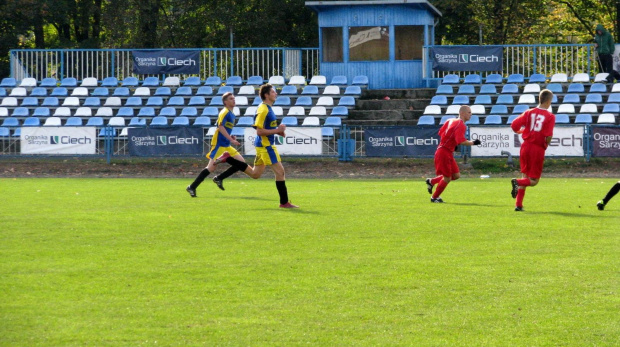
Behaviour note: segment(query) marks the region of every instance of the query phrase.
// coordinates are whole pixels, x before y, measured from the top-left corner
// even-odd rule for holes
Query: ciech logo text
[[[50,136],[50,144],[54,145],[59,144],[90,144],[92,143],[92,139],[86,136],[82,137],[60,136],[52,136],[54,135]]]
[[[163,136],[157,136],[157,145],[188,145],[199,144],[199,139],[195,137],[189,137],[187,138],[175,136],[167,136],[161,135]]]
[[[195,60],[191,59],[179,59],[172,57],[168,58],[164,57],[158,57],[158,66],[194,66],[198,63]]]
[[[473,54],[459,54],[459,63],[484,63],[499,62],[499,57],[495,55],[484,56]]]
[[[439,140],[436,138],[430,137],[432,138],[420,138],[408,136],[395,136],[395,146],[431,146],[435,145],[435,146],[439,144]]]
[[[275,140],[275,144],[278,145],[309,145],[318,144],[318,139],[313,137],[304,137],[288,136],[284,137],[277,135],[276,134]]]

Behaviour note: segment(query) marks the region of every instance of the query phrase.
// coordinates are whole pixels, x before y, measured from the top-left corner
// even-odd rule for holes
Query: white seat
[[[46,119],[44,124],[42,125],[45,126],[61,126],[61,118],[56,116],[51,116]]]
[[[126,127],[122,129],[119,135],[119,137],[127,137],[128,135],[128,128]]]
[[[594,104],[583,104],[580,109],[579,113],[598,113],[597,106]]]
[[[327,96],[323,96],[318,99],[316,106],[327,106],[329,107],[334,105],[334,102],[332,97]]]
[[[113,112],[112,108],[108,107],[101,107],[97,109],[96,116],[105,117],[111,117],[113,116]]]
[[[310,109],[309,116],[326,116],[326,108],[323,106],[315,106]]]
[[[252,117],[256,115],[257,107],[255,106],[250,106],[252,107],[248,107],[245,111],[244,116],[250,116]]]
[[[21,82],[19,86],[20,87],[28,88],[32,88],[37,86],[37,80],[34,78],[24,78]]]
[[[72,107],[80,106],[80,103],[79,98],[75,97],[69,97],[65,98],[61,106]]]
[[[594,82],[596,83],[605,81],[609,74],[610,73],[598,73],[595,77]]]
[[[533,84],[527,84],[524,88],[523,92],[524,94],[529,93],[539,93],[540,91],[540,85],[532,83]]]
[[[620,83],[615,83],[612,88],[611,92],[613,93],[618,92],[620,92]]]
[[[133,95],[136,96],[149,96],[151,95],[150,90],[148,87],[140,87],[136,89]]]
[[[84,117],[88,117],[92,116],[92,111],[90,107],[79,107],[76,111],[75,116]]]
[[[125,118],[123,117],[111,117],[108,123],[109,126],[120,127],[125,126]]]
[[[314,116],[308,116],[310,117],[305,117],[301,125],[304,126],[320,126],[320,121],[318,117]]]
[[[428,105],[430,106],[426,106],[426,107],[423,114],[426,115],[441,115],[441,107],[437,105]]]
[[[97,87],[98,85],[97,79],[94,77],[88,77],[83,79],[81,84],[79,85],[82,87]]]
[[[8,107],[14,106],[18,106],[18,102],[16,98],[14,97],[6,97],[2,99],[2,106],[10,106]]]
[[[240,109],[239,107],[235,107],[233,108],[233,112],[236,116],[240,115],[241,111],[240,113]]]
[[[461,106],[459,105],[449,105],[447,109],[445,114],[447,115],[458,114]]]
[[[71,115],[71,110],[67,107],[60,107],[56,109],[54,113],[54,116],[65,117],[70,117]]]
[[[597,123],[600,124],[615,124],[615,117],[614,115],[609,113],[604,113],[606,114],[600,114],[598,117]]]
[[[239,96],[235,97],[236,104],[242,106],[247,106],[248,104],[248,98],[245,96]]]
[[[74,89],[71,94],[73,96],[88,96],[89,94],[88,89],[84,87],[78,87]]]
[[[338,86],[334,85],[329,85],[331,86],[326,86],[323,92],[323,95],[340,95],[340,89]]]
[[[253,86],[249,86],[245,85],[247,86],[242,86],[237,94],[238,95],[255,95],[256,93],[256,92]]]
[[[121,100],[119,97],[110,97],[108,98],[107,98],[104,104],[104,106],[118,106],[120,107],[122,105]]]
[[[180,81],[179,77],[166,77],[162,85],[162,86],[169,87],[176,87],[180,86]]]
[[[272,109],[275,115],[278,116],[283,116],[283,108],[279,106],[272,106]]]
[[[288,84],[289,85],[306,85],[306,81],[305,77],[296,75],[298,76],[292,76],[289,81]]]
[[[472,105],[471,108],[471,113],[477,115],[484,115],[486,114],[486,110],[484,105]]]
[[[519,98],[518,104],[535,104],[536,102],[535,96],[531,94],[527,94],[525,95],[521,95]]]
[[[7,117],[9,115],[8,110],[8,109],[4,107],[0,107],[0,117]]]
[[[283,85],[285,84],[285,80],[283,76],[271,76],[268,81],[268,83],[275,86],[276,85]]]
[[[290,116],[305,116],[305,110],[303,107],[299,106],[295,106],[290,108],[287,115]]]
[[[10,96],[19,97],[23,97],[27,96],[27,92],[26,88],[20,87],[18,87],[11,90]]]
[[[208,130],[207,135],[205,136],[212,137],[214,135],[217,128],[215,127],[210,127]]]
[[[573,114],[575,113],[575,109],[573,104],[560,104],[557,111],[558,114],[565,113],[569,113]]]
[[[555,73],[551,78],[550,83],[567,83],[568,81],[568,79],[567,74],[563,73]]]
[[[311,78],[310,85],[325,85],[327,84],[326,79],[326,77],[321,75],[316,75]]]
[[[572,82],[577,83],[589,83],[590,81],[590,76],[586,73],[578,73],[574,75],[573,78]]]

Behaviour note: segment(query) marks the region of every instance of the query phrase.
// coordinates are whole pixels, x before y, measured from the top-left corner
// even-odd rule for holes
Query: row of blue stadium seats
[[[480,116],[472,115],[471,119],[465,124],[470,125],[477,125],[481,124],[488,125],[492,125],[511,124],[514,119],[520,115],[516,114],[506,118],[505,124],[501,115],[490,115],[483,117],[483,121],[481,121]],[[556,114],[556,124],[593,124],[593,116],[590,114],[578,114],[574,117],[572,123],[569,114]],[[617,124],[617,117],[611,114],[602,114],[597,117],[597,124]],[[419,117],[418,125],[437,125],[436,117],[426,115]],[[440,118],[439,125],[442,125],[449,119],[455,118],[455,115],[445,115]]]
[[[75,111],[67,107],[59,107],[52,112],[52,109],[44,107],[35,108],[32,112],[27,108],[20,107],[13,110],[10,116],[6,108],[0,108],[0,118],[7,117],[18,117],[22,118],[31,116],[40,117],[58,116],[62,117],[79,116],[83,117],[98,116],[109,117],[116,116],[131,117],[135,115],[148,117],[152,117],[158,115],[174,117],[178,115],[191,117],[195,117],[199,115],[199,109],[195,107],[185,107],[181,108],[169,107],[158,109],[151,107],[134,108],[128,107],[121,107],[115,113],[115,109],[108,107],[93,108],[87,107],[79,107]],[[324,117],[328,115],[328,109],[323,106],[316,106],[312,107],[308,110],[300,106],[295,106],[288,109],[286,113],[289,116],[302,116],[307,115]],[[329,113],[330,116],[348,117],[348,108],[341,106],[335,106]],[[200,114],[202,116],[218,116],[220,111],[217,107],[205,107]],[[253,106],[247,108],[242,115],[246,116],[254,116],[258,107]],[[280,117],[284,116],[285,111],[282,107],[274,106],[273,110],[276,116]],[[233,112],[237,115],[241,115],[241,111],[237,106]]]
[[[597,82],[603,82],[608,75],[607,73],[599,73],[593,79],[588,73],[578,73],[571,77],[570,79],[567,73],[556,73],[549,78],[542,74],[532,74],[527,79],[528,83],[545,83],[548,81],[552,83],[567,83],[570,81],[574,82],[589,83],[592,81]],[[510,83],[521,84],[525,83],[526,79],[523,74],[515,73],[510,75],[505,79],[501,74],[489,74],[484,78],[484,82],[490,84],[495,84]],[[470,84],[481,84],[483,81],[483,77],[478,74],[467,74],[462,80],[457,74],[447,74],[442,79],[442,84],[457,84],[461,83]]]
[[[571,113],[569,114],[580,113],[620,113],[620,105],[616,103],[612,103],[610,104],[606,104],[600,107],[595,104],[584,104],[579,107],[579,112],[577,112],[577,109],[574,104],[562,104],[551,107],[551,112],[557,109],[557,113]],[[450,105],[442,113],[442,107],[435,105],[428,105],[423,112],[426,115],[458,114],[461,105]],[[488,113],[489,114],[508,114],[508,105],[493,105]],[[472,114],[482,115],[487,114],[487,107],[484,105],[470,105]],[[531,105],[522,104],[513,106],[512,111],[513,114],[519,114],[529,109]]]
[[[537,84],[527,84],[522,87],[515,84],[507,84],[503,85],[498,93],[498,86],[491,84],[484,84],[477,88],[473,85],[460,85],[455,94],[453,85],[441,85],[436,89],[436,94],[441,95],[445,95],[464,94],[469,95],[474,94],[503,94],[538,93],[545,88],[556,94],[571,93],[585,93],[586,87],[583,83],[575,83],[569,84],[565,90],[564,85],[556,83],[550,83],[545,86]],[[600,83],[595,83],[589,86],[589,93],[610,93],[620,92],[620,83],[615,83],[609,90],[607,85]]]
[[[483,104],[481,105],[503,104],[510,105],[515,103],[515,96],[503,94],[498,96],[482,95],[476,96],[472,104],[470,96],[462,95],[451,96],[453,102],[449,102],[448,96],[444,95],[436,95],[430,100],[430,105],[446,105],[451,104],[456,105]],[[576,94],[567,94],[560,96],[554,95],[552,102],[555,104],[560,103],[569,103],[573,104],[590,103],[600,104],[605,103],[620,103],[620,93],[613,93],[606,96],[606,101],[602,94],[597,93],[585,94],[582,100],[582,95]],[[517,100],[516,104],[536,104],[538,96],[533,94],[521,94]]]
[[[147,77],[141,81],[138,78],[129,76],[120,81],[115,77],[106,77],[100,83],[95,77],[90,77],[84,78],[78,85],[78,79],[71,77],[63,78],[60,82],[54,78],[45,78],[39,82],[34,78],[25,78],[19,82],[14,78],[4,78],[0,83],[0,87],[9,88],[22,87],[26,88],[43,87],[49,88],[57,86],[71,88],[80,87],[94,88],[99,86],[106,87],[116,87],[120,85],[126,87],[136,87],[141,86],[154,88],[161,86],[175,87],[184,86],[220,86],[223,84],[239,87],[244,85],[243,79],[239,76],[230,76],[228,79],[224,80],[217,76],[210,76],[204,82],[198,77],[189,77],[182,81],[179,77],[166,77],[162,83],[158,77]],[[245,85],[250,85],[259,86],[267,82],[273,85],[304,85],[308,84],[313,85],[328,85],[326,76],[316,75],[311,78],[309,82],[302,76],[292,76],[288,81],[282,76],[271,76],[267,81],[261,76],[251,76],[245,83]],[[348,77],[340,75],[338,76],[333,76],[329,85],[335,85],[344,86],[349,85]],[[368,86],[368,77],[363,75],[353,77],[350,85],[364,86]]]
[[[186,101],[183,97],[172,97],[166,101],[161,97],[153,97],[144,98],[137,97],[130,97],[124,100],[117,97],[109,97],[103,100],[95,97],[89,97],[85,99],[80,99],[76,97],[67,97],[60,102],[61,99],[54,97],[47,97],[39,102],[41,100],[34,98],[24,98],[20,103],[17,99],[11,98],[3,98],[0,108],[16,108],[20,107],[31,108],[41,107],[55,108],[60,106],[73,108],[80,107],[98,107],[102,106],[115,108],[124,107],[138,107],[147,106],[159,108],[166,106],[176,107],[189,106],[199,107],[214,106],[223,106],[223,102],[221,97],[214,98],[207,102],[205,98],[201,96],[195,96],[190,98]],[[321,106],[328,107],[341,106],[349,108],[354,108],[356,104],[354,97],[343,97],[337,100],[329,96],[325,96],[315,99],[305,96],[296,98],[294,101],[290,97],[284,96],[277,99],[273,105],[286,108],[293,106],[299,106],[308,108],[314,106]],[[250,105],[248,98],[247,97],[236,97],[236,105],[243,108],[250,106],[259,106],[263,101],[257,96]]]
[[[211,86],[202,86],[195,90],[189,87],[180,87],[173,93],[171,87],[158,87],[152,94],[151,89],[144,87],[139,87],[132,91],[126,87],[118,87],[114,88],[98,87],[91,91],[84,87],[78,87],[73,89],[70,94],[68,89],[64,87],[54,87],[49,94],[47,88],[36,87],[29,91],[28,89],[20,87],[13,89],[7,96],[5,88],[0,88],[0,97],[14,97],[18,98],[29,97],[44,97],[48,96],[65,97],[69,96],[82,97],[94,96],[99,97],[116,96],[120,97],[139,96],[160,96],[164,97],[177,96],[205,96],[222,95],[228,92],[243,96],[255,96],[258,94],[256,89],[251,86],[243,86],[236,93],[232,86],[223,86],[218,88],[216,94]],[[295,96],[299,94],[313,96],[328,95],[336,97],[342,95],[360,97],[363,90],[358,86],[347,86],[344,91],[338,86],[326,86],[321,93],[318,87],[313,85],[303,87],[300,94],[295,86],[284,86],[278,94],[283,95]]]

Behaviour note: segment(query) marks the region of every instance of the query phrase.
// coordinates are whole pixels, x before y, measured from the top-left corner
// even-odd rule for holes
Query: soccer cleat
[[[224,152],[221,156],[217,158],[214,162],[215,165],[219,164],[223,162],[227,162],[226,161],[230,156],[231,158],[230,153],[226,152]]]
[[[519,211],[517,212],[524,211],[523,207],[515,207],[514,211]]]
[[[425,182],[426,182],[427,188],[429,194],[432,194],[433,186],[431,182],[431,179],[429,178],[427,178]]]
[[[431,197],[430,202],[433,203],[444,203],[444,201],[440,198],[442,197],[434,198]]]
[[[191,188],[191,186],[187,186],[186,190],[190,195],[190,196],[194,198],[197,197],[196,192],[196,190]]]
[[[516,198],[518,193],[518,186],[517,179],[512,179],[511,182],[512,187],[511,194],[512,198]]]
[[[606,204],[602,200],[598,202],[597,205],[598,210],[603,211],[605,207]]]
[[[299,208],[299,206],[295,205],[291,204],[293,203],[288,202],[284,204],[280,204],[279,207],[282,208]]]
[[[225,190],[223,186],[223,180],[218,179],[218,178],[216,175],[213,179],[213,181],[218,187],[220,189],[224,191]]]

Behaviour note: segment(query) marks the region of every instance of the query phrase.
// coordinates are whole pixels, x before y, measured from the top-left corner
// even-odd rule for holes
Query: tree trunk
[[[147,1],[139,1],[139,33],[140,37],[138,41],[143,48],[155,48],[157,44],[157,31],[159,14],[160,0],[149,0]]]

